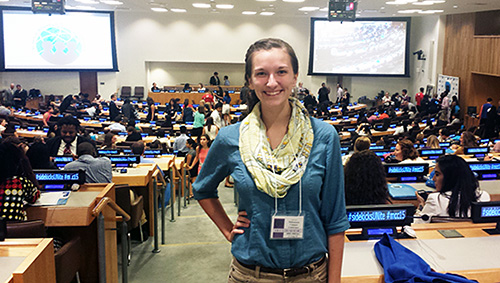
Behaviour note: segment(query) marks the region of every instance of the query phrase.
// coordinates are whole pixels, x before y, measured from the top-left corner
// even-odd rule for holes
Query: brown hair
[[[401,148],[401,149],[403,156],[403,160],[409,159],[413,160],[417,158],[418,156],[418,154],[413,144],[410,140],[406,139],[404,139],[400,141],[399,140],[398,144]]]
[[[354,152],[357,152],[365,150],[370,148],[371,142],[370,138],[369,138],[365,136],[364,137],[360,137],[356,139],[354,146]]]

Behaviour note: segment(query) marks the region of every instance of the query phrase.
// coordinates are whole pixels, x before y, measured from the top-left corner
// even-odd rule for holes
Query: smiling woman
[[[279,39],[270,39],[257,40],[247,51],[245,62],[245,78],[251,90],[250,113],[242,122],[222,128],[212,146],[193,188],[195,197],[232,246],[233,261],[229,275],[229,282],[274,282],[278,281],[299,282],[334,282],[340,282],[344,237],[344,232],[349,226],[345,210],[342,167],[338,134],[332,126],[308,116],[307,111],[298,100],[291,98],[291,92],[296,83],[298,72],[298,60],[291,46]],[[217,197],[217,186],[229,174],[235,181],[234,186],[240,197],[236,224],[229,218]]]

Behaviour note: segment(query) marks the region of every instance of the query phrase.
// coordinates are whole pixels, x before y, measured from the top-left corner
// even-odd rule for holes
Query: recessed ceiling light
[[[210,4],[206,3],[193,3],[192,6],[196,8],[210,8],[211,6]]]
[[[428,14],[441,13],[445,11],[443,10],[426,10],[418,12],[420,14]]]
[[[433,4],[439,4],[447,2],[444,0],[433,0],[431,1],[435,3]]]
[[[296,3],[303,2],[306,0],[283,0],[283,2],[291,2]]]
[[[403,5],[408,4],[408,2],[403,0],[401,1],[402,0],[397,0],[395,1],[389,1],[385,2],[385,4],[390,5]]]
[[[177,13],[184,13],[188,11],[185,9],[175,8],[171,8],[170,11]]]
[[[102,3],[110,5],[122,5],[123,3],[124,2],[113,0],[104,0],[106,1],[101,1]]]
[[[319,10],[319,7],[311,7],[305,6],[307,7],[303,7],[299,8],[299,11],[309,12],[311,11],[315,11]]]
[[[261,12],[260,15],[265,16],[271,16],[275,14],[274,12]]]
[[[323,7],[325,8],[321,8],[320,11],[324,12],[328,12],[329,8],[328,10],[328,7]]]
[[[262,2],[273,2],[277,0],[257,0],[255,1]]]
[[[415,9],[410,9],[408,10],[401,10],[397,12],[403,14],[408,14],[417,13],[423,10]]]
[[[8,2],[10,0],[0,0],[0,2]]]
[[[242,14],[247,15],[254,15],[258,13],[254,11],[253,11],[243,11]]]
[[[454,5],[453,8],[456,9],[458,8],[458,5]]]
[[[432,1],[425,1],[421,2],[417,2],[411,3],[414,5],[425,6],[432,5],[435,3]]]
[[[216,4],[216,8],[221,9],[233,9],[234,7],[234,5],[230,4]]]
[[[160,7],[152,7],[151,10],[157,12],[167,12],[168,10],[166,8]]]
[[[80,5],[82,6],[78,6],[74,7],[77,9],[84,10],[94,10],[97,8],[90,6],[86,6]]]

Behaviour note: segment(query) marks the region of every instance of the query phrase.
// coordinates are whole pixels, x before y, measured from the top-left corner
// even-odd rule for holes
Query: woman
[[[26,213],[24,207],[24,202],[34,204],[40,195],[40,192],[30,180],[29,175],[34,175],[29,162],[22,162],[27,159],[24,153],[21,149],[10,143],[5,142],[0,145],[0,155],[2,158],[2,162],[0,162],[0,207],[3,207],[0,211],[0,217],[9,221],[23,221],[27,220]],[[10,209],[3,209],[6,207],[10,207]]]
[[[104,140],[103,144],[101,148],[102,149],[114,149],[116,148],[116,144],[118,137],[118,136],[110,132],[106,134],[105,133]]]
[[[371,144],[371,141],[369,137],[363,136],[358,138],[357,138],[354,144],[354,153],[369,149]]]
[[[188,151],[185,157],[185,167],[189,169],[188,170],[189,176],[191,180],[190,184],[194,183],[198,174],[198,167],[199,169],[198,163],[194,163],[194,162],[196,158],[196,149],[197,145],[195,141],[192,139],[188,139],[186,142],[186,146],[188,149]],[[189,198],[193,197],[192,188],[192,186],[189,186]]]
[[[194,117],[193,128],[191,132],[192,136],[195,136],[197,141],[199,141],[201,136],[203,132],[203,127],[205,123],[204,106],[199,106],[195,108]]]
[[[203,84],[203,83],[200,82],[198,85],[198,87],[197,91],[200,92],[205,92],[206,90],[206,89]]]
[[[195,166],[199,166],[197,171],[198,175],[206,158],[210,147],[211,140],[209,136],[205,134],[203,134],[200,139],[200,144],[196,148],[196,155],[192,163],[186,168],[191,171]]]
[[[438,138],[434,135],[430,135],[427,139],[426,148],[437,149],[441,148],[440,147]]]
[[[191,92],[192,90],[192,88],[189,83],[186,83],[183,88],[183,92]]]
[[[206,120],[205,125],[203,128],[203,130],[202,134],[205,134],[209,136],[210,140],[214,140],[217,135],[219,130],[217,126],[214,125],[214,122],[212,117],[208,117]]]
[[[182,119],[184,124],[187,122],[192,122],[194,121],[193,112],[193,107],[190,103],[189,105],[189,99],[185,99],[184,101],[182,115]]]
[[[458,148],[456,149],[455,154],[458,155],[463,155],[465,150],[465,148],[472,147],[478,147],[476,137],[471,132],[467,131],[466,131],[462,133],[459,142],[460,140],[460,144]]]
[[[156,108],[154,100],[150,97],[148,97],[146,101],[147,101],[147,106],[146,108],[148,113],[146,119],[147,121],[152,122],[156,120]]]
[[[476,201],[485,202],[490,201],[490,195],[486,192],[480,190],[478,182],[469,166],[463,158],[453,155],[446,155],[436,159],[435,174],[433,178],[436,188],[436,192],[429,194],[426,201],[416,193],[419,204],[419,209],[416,214],[418,216],[426,215],[432,218],[432,216],[453,217],[465,218],[470,217],[470,211],[471,203]],[[424,223],[432,220],[415,219],[417,223]]]
[[[346,164],[344,169],[345,181],[345,189],[346,205],[352,205],[383,204],[390,203],[388,189],[384,168],[380,159],[376,154],[369,150],[362,150],[364,151],[355,152]]]
[[[418,155],[417,151],[414,147],[413,143],[409,140],[407,139],[403,139],[396,144],[395,151],[390,155],[386,158],[385,162],[389,163],[394,162],[405,163],[417,161],[417,162],[422,161],[424,160],[417,156]]]
[[[292,277],[297,280],[324,282],[340,282],[344,237],[344,232],[349,226],[345,211],[342,169],[339,138],[334,128],[307,115],[307,111],[298,100],[291,98],[292,89],[296,84],[298,73],[298,61],[292,48],[280,39],[265,39],[256,42],[248,49],[245,59],[245,78],[251,90],[249,105],[250,114],[240,123],[224,127],[212,146],[203,167],[193,187],[195,197],[221,231],[228,241],[232,242],[232,253],[234,257],[229,276],[229,282],[253,282],[257,276],[263,280],[284,282],[284,277],[271,272],[293,273],[286,282],[292,282]],[[229,174],[235,179],[234,186],[239,194],[239,211],[236,224],[229,219],[217,197],[217,186]],[[303,237],[294,238],[280,233],[278,226],[271,230],[272,223],[278,225],[284,221],[283,214],[293,214],[293,220],[304,224],[302,228]],[[329,253],[328,264],[325,259],[325,253]],[[275,212],[275,203],[280,209]],[[299,213],[299,201],[302,214]]]
[[[49,125],[48,123],[54,112],[54,108],[52,106],[48,106],[48,110],[44,113],[42,118],[43,124],[45,127],[49,127]]]

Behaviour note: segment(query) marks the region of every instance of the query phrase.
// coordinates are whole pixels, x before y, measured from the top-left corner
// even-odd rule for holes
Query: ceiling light
[[[110,5],[121,5],[124,3],[119,1],[113,0],[105,0],[100,2],[102,2],[102,3]]]
[[[0,2],[8,2],[10,0],[0,0]]]
[[[303,2],[306,0],[281,0],[284,2],[291,2],[296,3]]]
[[[321,8],[320,11],[324,12],[328,12],[329,8],[327,7],[323,7],[325,8]]]
[[[271,16],[275,14],[274,12],[261,12],[260,15],[265,16]]]
[[[247,15],[254,15],[258,13],[254,11],[253,11],[243,11],[242,14]]]
[[[85,6],[82,5],[74,7],[77,9],[84,10],[94,10],[97,8],[90,6]]]
[[[204,3],[193,3],[192,6],[196,8],[210,8],[211,6],[210,4]]]
[[[216,8],[221,9],[233,9],[234,7],[234,5],[230,4],[216,4]]]
[[[152,7],[151,10],[157,12],[167,12],[168,10],[166,8],[160,7]]]
[[[385,4],[390,5],[403,5],[408,4],[408,2],[403,0],[397,0],[395,1],[389,1],[385,2]]]
[[[423,10],[415,9],[410,9],[408,10],[402,10],[398,11],[398,13],[405,14],[417,13]]]
[[[424,1],[422,2],[417,2],[411,3],[414,5],[425,6],[429,5],[433,5],[435,3],[432,1]]]
[[[426,10],[418,12],[420,14],[428,14],[441,13],[445,11],[443,10]]]
[[[303,7],[299,8],[299,12],[300,11],[308,12],[315,11],[319,10],[319,7],[311,7],[305,6],[307,7]]]
[[[177,13],[184,13],[188,11],[185,9],[175,8],[171,8],[170,11]]]
[[[277,0],[257,0],[255,1],[262,2],[273,2]]]

